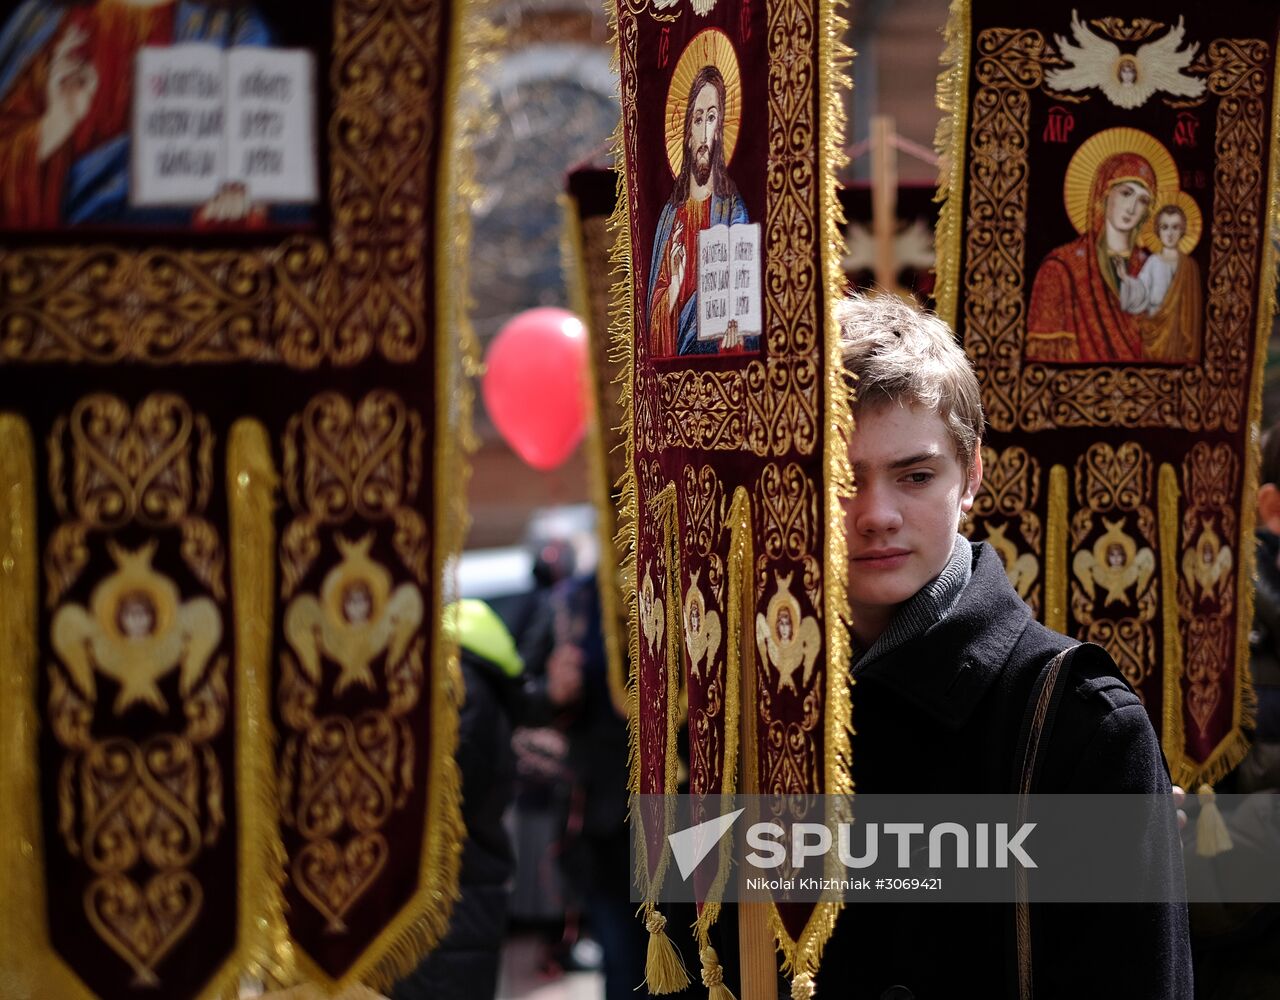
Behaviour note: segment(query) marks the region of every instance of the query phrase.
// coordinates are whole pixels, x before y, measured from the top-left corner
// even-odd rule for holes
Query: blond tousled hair
[[[861,407],[875,407],[892,402],[919,406],[936,412],[948,427],[962,465],[968,469],[980,444],[984,423],[979,386],[971,364],[949,326],[941,318],[893,294],[853,294],[838,302],[834,311],[840,327],[842,360],[846,371],[858,378],[855,384],[855,415]]]

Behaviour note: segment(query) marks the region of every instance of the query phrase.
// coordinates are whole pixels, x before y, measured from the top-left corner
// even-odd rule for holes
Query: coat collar
[[[1001,558],[988,544],[980,543],[973,546],[973,577],[946,617],[918,637],[870,664],[859,674],[859,682],[870,681],[890,689],[953,731],[962,727],[995,679],[999,676],[1013,648],[1031,620],[1031,612],[1009,584]]]

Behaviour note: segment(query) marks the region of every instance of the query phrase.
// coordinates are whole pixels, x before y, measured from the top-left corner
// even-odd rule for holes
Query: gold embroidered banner
[[[461,546],[470,398],[460,377],[468,340],[462,295],[468,236],[460,90],[476,67],[477,9],[440,0],[147,4],[101,1],[0,5],[0,463],[0,685],[0,997],[84,999],[234,997],[244,975],[281,988],[305,981],[326,994],[362,983],[385,989],[444,934],[455,894],[462,833],[454,752],[460,695],[455,651],[440,626],[447,566]]]
[[[990,431],[983,454],[987,477],[969,529],[1002,552],[1011,581],[1040,618],[1055,629],[1106,645],[1152,715],[1175,781],[1188,786],[1222,777],[1242,757],[1250,718],[1248,659],[1261,376],[1276,277],[1271,229],[1276,219],[1276,53],[1280,16],[1274,4],[1259,1],[1163,14],[1133,3],[1080,3],[1075,10],[1031,10],[1010,0],[963,0],[954,4],[948,34],[950,66],[942,78],[947,201],[938,227],[939,312],[955,324],[978,370]]]
[[[676,732],[682,702],[687,703],[690,791],[696,795],[746,790],[785,794],[849,791],[846,562],[840,496],[852,486],[846,444],[851,418],[830,305],[842,286],[833,158],[840,147],[839,83],[843,26],[833,3],[803,0],[617,3],[616,18],[623,116],[616,162],[625,164],[626,198],[614,217],[622,301],[613,332],[627,367],[622,399],[627,425],[622,511],[627,550],[624,578],[631,615],[630,658],[634,687],[632,791],[649,797],[677,790]],[[772,908],[772,926],[789,968],[802,980],[810,976],[835,920],[834,906]],[[656,879],[669,863],[666,811],[637,814],[639,864]],[[650,961],[650,989],[678,986],[681,976],[661,976],[665,964]],[[661,952],[661,919],[648,904],[652,956]],[[718,907],[701,906],[696,930],[703,944]],[[699,887],[714,901],[715,885]]]
[[[618,173],[611,166],[583,165],[569,174],[565,199],[565,269],[575,311],[583,318],[589,333],[593,400],[587,438],[591,484],[602,556],[599,575],[604,615],[617,625],[606,630],[610,690],[619,712],[626,713],[625,614],[616,537],[619,482],[625,472],[624,414],[617,398],[625,375],[625,357],[612,348],[608,335],[611,312],[618,308],[619,291],[611,264],[613,237],[608,223],[617,206]],[[938,210],[933,186],[903,185],[898,189],[895,246],[899,283],[931,308],[935,276],[934,232]],[[865,289],[874,286],[874,251],[871,229],[871,190],[865,185],[850,185],[838,189],[839,206],[846,223],[841,269],[850,287]]]

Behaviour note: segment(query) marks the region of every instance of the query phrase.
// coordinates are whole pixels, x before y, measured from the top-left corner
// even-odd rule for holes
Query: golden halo
[[[684,152],[684,122],[690,87],[697,73],[706,65],[714,65],[720,72],[725,84],[725,107],[723,111],[723,151],[726,168],[731,161],[735,149],[741,118],[741,81],[738,60],[732,42],[724,32],[714,28],[707,28],[693,37],[682,52],[670,81],[665,108],[665,131],[668,160],[674,178],[680,174]]]
[[[782,641],[778,631],[778,619],[782,610],[786,608],[791,619],[791,636],[788,642],[795,641],[798,636],[802,617],[800,604],[790,591],[793,574],[783,576],[775,571],[776,589],[766,608],[766,619],[771,633],[778,641]]]
[[[150,604],[153,617],[151,636],[163,635],[175,621],[180,598],[177,586],[169,579],[152,568],[151,561],[156,546],[152,542],[133,552],[112,545],[109,552],[117,565],[117,570],[105,578],[95,587],[90,599],[91,611],[104,632],[114,638],[123,639],[118,620],[119,606],[128,596],[139,595],[145,597]]]
[[[1129,127],[1117,127],[1102,131],[1085,141],[1074,154],[1067,168],[1063,188],[1065,209],[1076,231],[1082,235],[1088,230],[1090,218],[1090,199],[1093,181],[1097,170],[1108,157],[1121,153],[1132,153],[1142,156],[1152,167],[1156,177],[1158,192],[1171,192],[1178,190],[1178,172],[1173,158],[1164,145],[1148,133]],[[1157,192],[1151,192],[1154,199]]]
[[[347,622],[344,609],[350,586],[362,584],[369,594],[370,608],[367,623],[377,621],[386,606],[391,590],[391,576],[385,568],[370,558],[368,554],[374,536],[370,533],[353,543],[338,534],[336,542],[343,559],[327,573],[321,585],[321,600],[326,616],[330,621],[346,626],[357,624]]]
[[[1177,246],[1178,251],[1188,255],[1198,243],[1203,231],[1203,221],[1201,212],[1195,200],[1184,191],[1176,191],[1169,193],[1161,192],[1154,202],[1151,214],[1147,222],[1143,225],[1139,238],[1140,244],[1153,253],[1162,251],[1162,245],[1154,227],[1161,210],[1170,206],[1175,206],[1181,209],[1186,219],[1186,231]]]

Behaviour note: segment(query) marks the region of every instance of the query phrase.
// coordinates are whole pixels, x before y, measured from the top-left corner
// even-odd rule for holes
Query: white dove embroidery
[[[1157,91],[1184,98],[1199,98],[1205,90],[1205,81],[1184,73],[1199,50],[1199,43],[1193,43],[1182,49],[1185,32],[1183,18],[1162,37],[1139,47],[1134,54],[1123,54],[1118,46],[1092,32],[1073,9],[1072,24],[1073,44],[1060,35],[1054,36],[1062,57],[1070,66],[1048,70],[1044,78],[1050,88],[1060,91],[1079,91],[1098,88],[1112,104],[1124,109],[1142,107]]]

